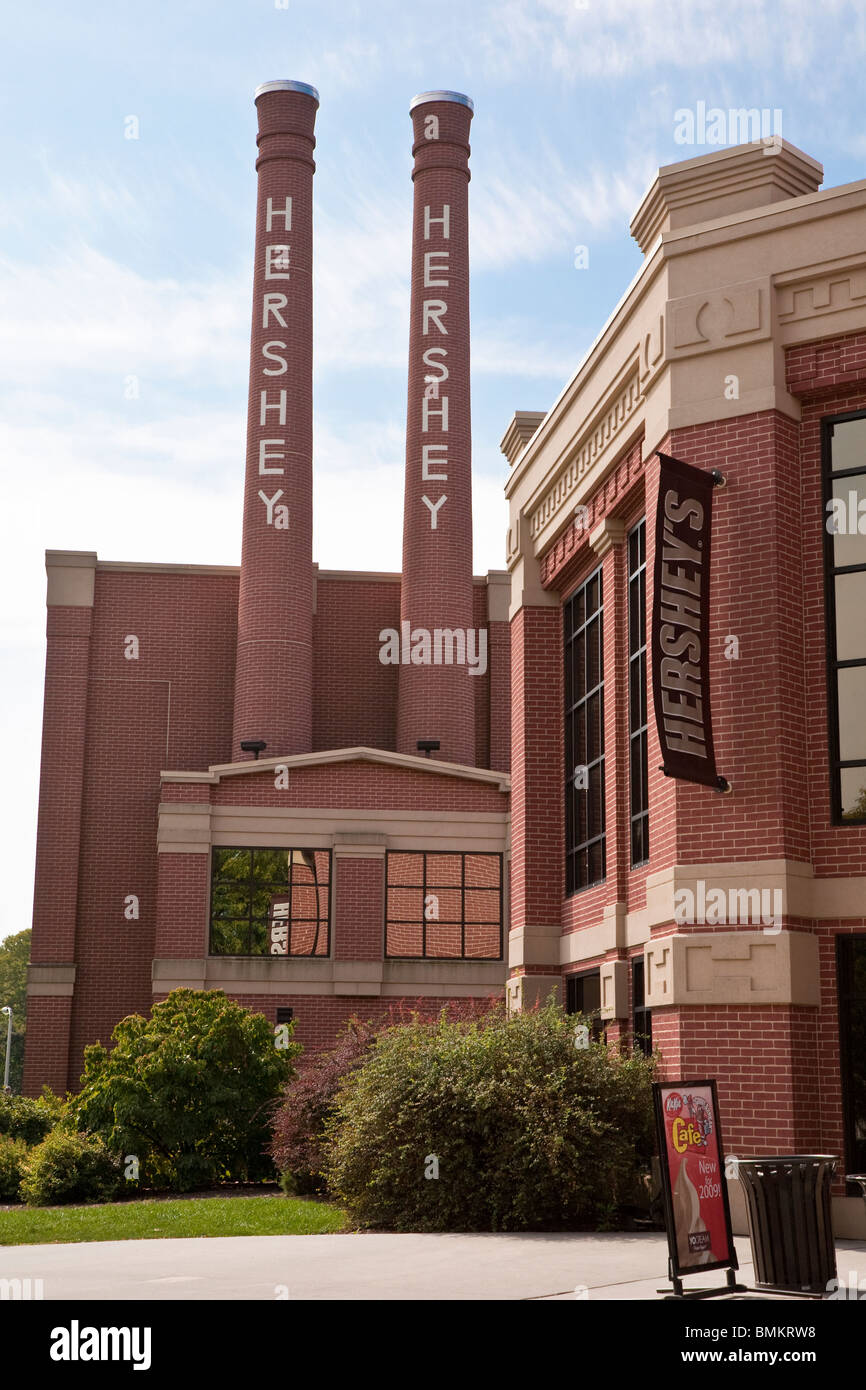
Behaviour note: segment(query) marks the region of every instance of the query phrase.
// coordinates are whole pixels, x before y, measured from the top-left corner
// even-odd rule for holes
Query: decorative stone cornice
[[[602,557],[615,546],[622,544],[625,538],[626,530],[625,524],[621,519],[608,517],[603,520],[590,534],[589,539],[590,546],[598,557]]]
[[[578,488],[584,476],[602,454],[611,448],[623,434],[642,401],[637,368],[626,382],[596,416],[567,464],[530,515],[530,533],[533,539],[537,538],[550,519],[554,517]]]
[[[516,411],[501,440],[500,447],[509,464],[513,465],[517,460],[536,431],[546,417],[546,412]]]

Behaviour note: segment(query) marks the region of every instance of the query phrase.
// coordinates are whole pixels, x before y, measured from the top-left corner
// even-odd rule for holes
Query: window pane
[[[468,890],[465,895],[465,922],[470,923],[484,923],[499,922],[500,897],[498,891],[474,890]]]
[[[251,850],[227,848],[225,849],[215,849],[213,853],[213,863],[214,875],[222,879],[229,879],[235,882],[241,881],[248,882],[250,875]]]
[[[866,666],[840,669],[837,674],[838,693],[840,758],[844,761],[866,759]]]
[[[211,946],[211,953],[216,954],[246,955],[249,932],[249,925],[247,921],[242,921],[216,921],[212,923]]]
[[[460,958],[461,952],[461,928],[459,924],[455,925],[431,922],[427,924],[426,941],[426,958]]]
[[[832,460],[831,466],[833,471],[861,467],[866,468],[866,418],[862,419],[837,422],[832,428],[831,456]]]
[[[389,956],[406,957],[421,957],[423,952],[423,934],[421,925],[397,924],[389,922],[386,935],[386,952]]]
[[[241,919],[249,914],[249,894],[248,890],[230,883],[214,883],[212,893],[212,901],[211,914],[213,918],[226,919]]]
[[[862,659],[866,658],[866,571],[852,574],[837,575],[835,579],[836,621],[836,656],[839,661]],[[866,708],[862,714],[866,722]]]
[[[387,913],[389,921],[398,922],[408,921],[419,922],[423,919],[424,911],[424,895],[422,890],[390,887],[388,893]]]
[[[427,887],[438,887],[459,886],[461,882],[462,864],[462,857],[458,854],[450,854],[432,853],[427,855]]]
[[[865,767],[841,769],[841,782],[842,816],[852,821],[866,820],[866,765]]]
[[[410,854],[394,853],[388,855],[388,882],[408,886],[422,884],[424,863],[422,854]]]
[[[866,564],[866,474],[858,476],[836,479],[831,485],[831,501],[836,499],[836,505],[828,508],[825,523],[829,532],[833,537],[833,565],[838,566]]]
[[[429,902],[431,896],[437,900],[429,905],[434,909],[429,921],[452,922],[460,923],[462,911],[462,897],[460,889],[431,888],[428,883],[427,897]],[[435,915],[438,910],[438,919]]]
[[[288,883],[288,850],[255,849],[253,856],[253,877],[255,882],[264,885],[283,885]]]
[[[484,959],[499,959],[501,950],[500,929],[498,925],[485,924],[476,926],[467,926],[465,933],[465,954],[467,958]]]

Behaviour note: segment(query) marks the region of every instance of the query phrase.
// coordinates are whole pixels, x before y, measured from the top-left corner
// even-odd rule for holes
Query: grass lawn
[[[348,1229],[348,1215],[337,1206],[319,1201],[267,1195],[263,1196],[166,1200],[138,1200],[87,1206],[7,1209],[0,1211],[0,1245],[33,1244],[183,1237],[336,1233]]]

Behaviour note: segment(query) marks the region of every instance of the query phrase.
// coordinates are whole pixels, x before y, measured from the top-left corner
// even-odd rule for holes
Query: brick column
[[[233,741],[233,759],[251,756],[240,750],[241,740],[265,740],[269,755],[302,753],[312,748],[312,202],[314,127],[318,96],[313,87],[291,81],[265,83],[255,94],[259,120],[258,192],[246,464]]]
[[[23,1085],[24,1094],[37,1095],[46,1083],[62,1095],[67,1086],[67,1068],[75,971],[77,906],[82,798],[86,751],[86,716],[96,554],[48,551],[45,558],[48,579],[47,647],[31,959],[28,983],[28,1006]]]
[[[402,653],[399,674],[397,751],[416,755],[418,739],[439,739],[439,759],[473,766],[475,760],[474,681],[468,661],[438,660],[430,647],[436,629],[459,633],[466,642],[473,626],[470,383],[469,379],[468,140],[473,105],[468,97],[452,92],[433,92],[417,97],[411,105],[414,134],[414,209],[401,614]]]

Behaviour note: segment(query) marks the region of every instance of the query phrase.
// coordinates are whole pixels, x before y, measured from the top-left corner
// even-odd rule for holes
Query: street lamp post
[[[8,1016],[6,1050],[4,1070],[4,1092],[10,1091],[9,1083],[11,1048],[12,1033],[13,1013],[11,1006],[3,1006],[0,1011]]]

